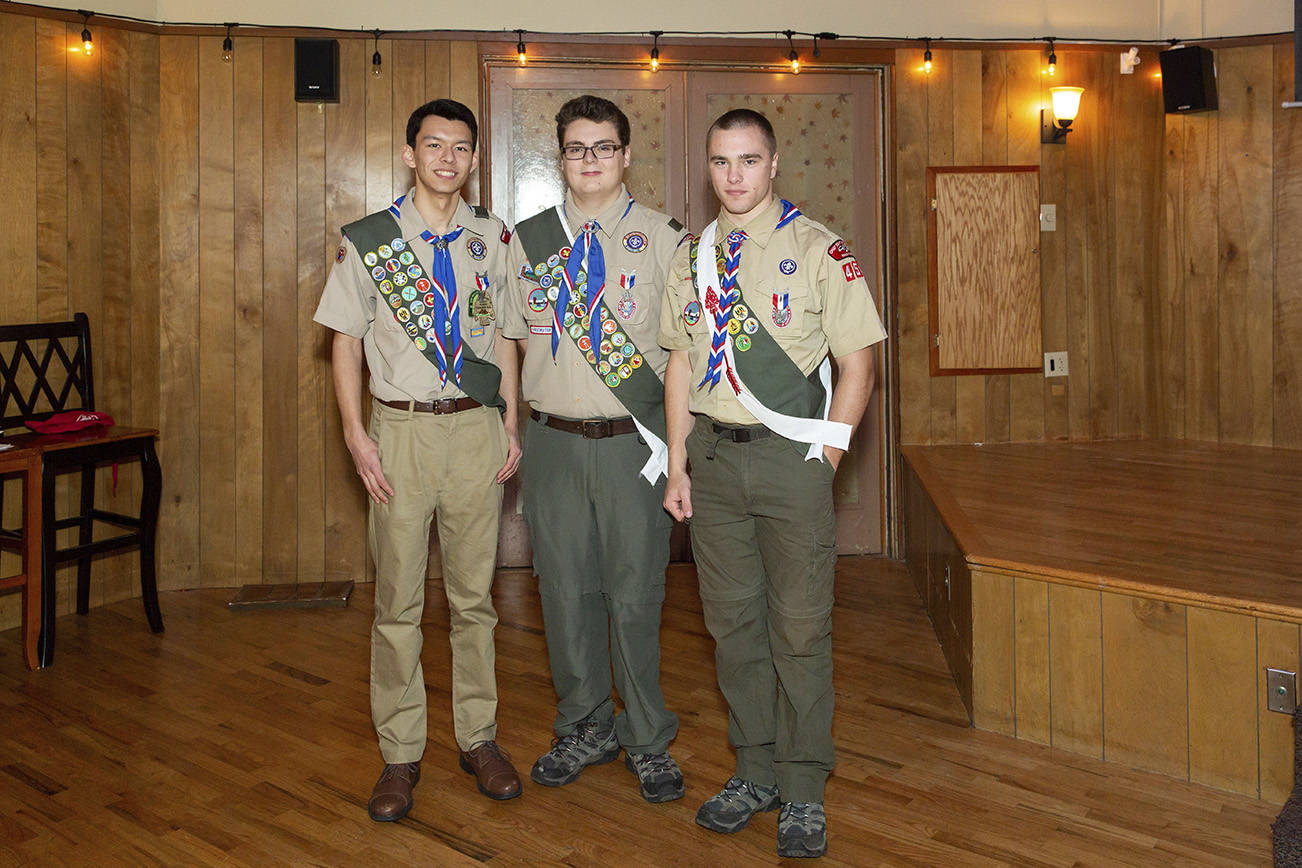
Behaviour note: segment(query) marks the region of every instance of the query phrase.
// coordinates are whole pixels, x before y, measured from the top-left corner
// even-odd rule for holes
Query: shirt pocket
[[[820,312],[812,289],[803,283],[795,281],[776,281],[766,280],[758,283],[756,296],[747,295],[752,307],[750,315],[760,319],[779,344],[785,347],[797,344],[818,326]]]

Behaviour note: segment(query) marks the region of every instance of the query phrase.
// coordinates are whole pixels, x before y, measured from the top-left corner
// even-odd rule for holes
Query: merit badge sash
[[[402,238],[398,221],[390,211],[381,211],[344,226],[342,230],[362,257],[379,292],[417,348],[437,370],[438,365],[434,324],[430,311],[433,306],[430,277]],[[495,365],[476,356],[468,344],[462,342],[462,369],[456,383],[468,396],[485,405],[504,411],[505,403],[499,393],[501,372]],[[487,276],[476,275],[476,288],[482,300],[471,294],[471,317],[491,316],[491,301],[484,307],[487,296]]]
[[[851,426],[828,419],[832,393],[830,360],[825,356],[816,370],[805,376],[767,331],[761,327],[745,303],[734,303],[725,327],[719,328],[714,317],[719,305],[723,251],[715,244],[717,219],[704,230],[689,252],[698,301],[710,325],[712,337],[722,344],[724,372],[729,385],[744,408],[769,429],[788,439],[811,444],[805,459],[821,461],[824,444],[848,451]],[[801,213],[789,202],[782,200],[782,215],[777,226],[779,230]],[[780,295],[774,302],[776,312],[781,316]]]
[[[585,300],[586,271],[581,269],[565,310],[556,310],[556,304],[574,242],[561,209],[557,206],[517,224],[516,231],[532,269],[527,277],[539,286],[529,294],[529,307],[540,312],[550,307],[562,333],[568,335],[592,369],[630,413],[639,432],[651,450],[651,456],[640,472],[653,485],[668,469],[663,384],[605,301],[606,293],[596,302],[596,311],[588,311]],[[632,303],[632,283],[622,279],[616,304]],[[600,328],[601,339],[595,347],[591,337],[595,316]]]

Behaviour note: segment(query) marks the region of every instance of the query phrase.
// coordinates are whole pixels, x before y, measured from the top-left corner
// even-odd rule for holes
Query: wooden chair
[[[149,626],[155,634],[164,631],[156,589],[156,532],[161,494],[161,473],[154,445],[158,430],[113,426],[56,434],[21,433],[6,439],[18,448],[39,454],[41,477],[39,526],[24,531],[40,538],[41,614],[37,654],[41,667],[52,662],[55,632],[55,573],[60,564],[76,561],[78,569],[76,610],[80,615],[88,612],[90,568],[93,557],[139,547],[142,597]],[[72,321],[0,326],[0,427],[7,429],[34,419],[44,419],[62,411],[95,409],[89,323],[85,313],[76,313]],[[143,482],[138,516],[131,516],[95,508],[96,468],[129,460],[140,461]],[[55,516],[55,483],[59,475],[80,473],[79,508],[75,514],[61,519]],[[96,524],[116,526],[127,532],[95,540]],[[76,543],[58,547],[58,531],[76,527]],[[13,532],[0,532],[0,548],[17,548]]]

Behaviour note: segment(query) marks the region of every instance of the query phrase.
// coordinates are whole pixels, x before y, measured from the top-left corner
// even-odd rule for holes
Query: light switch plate
[[[1047,378],[1068,376],[1068,351],[1044,353],[1044,376]]]
[[[1042,204],[1040,211],[1040,225],[1041,231],[1056,231],[1056,204]]]
[[[1267,668],[1267,700],[1268,710],[1281,713],[1292,714],[1296,708],[1296,674],[1291,671]]]

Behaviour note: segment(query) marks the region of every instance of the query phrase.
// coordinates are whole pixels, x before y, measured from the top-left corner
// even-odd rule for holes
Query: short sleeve
[[[535,284],[523,275],[530,267],[518,234],[516,232],[509,240],[506,263],[506,273],[501,303],[501,317],[499,327],[505,337],[515,339],[527,339],[529,335],[528,327],[524,315],[523,301]]]
[[[353,244],[344,235],[336,254],[336,260],[328,278],[313,320],[335,331],[360,339],[366,336],[374,320],[376,295],[373,282]]]
[[[842,239],[834,239],[820,255],[819,284],[823,297],[823,330],[827,337],[830,352],[835,357],[845,356],[884,340],[886,335],[866,279],[857,260]]]
[[[696,299],[696,292],[692,281],[690,255],[691,243],[680,242],[671,261],[665,287],[665,293],[661,309],[658,339],[661,346],[669,350],[686,350],[691,348],[692,340],[683,317],[683,312],[687,305]]]

